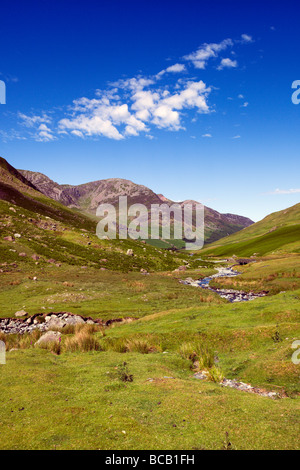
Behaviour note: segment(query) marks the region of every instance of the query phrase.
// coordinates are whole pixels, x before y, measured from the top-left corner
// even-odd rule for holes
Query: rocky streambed
[[[237,290],[229,289],[223,289],[210,287],[210,281],[216,278],[229,277],[234,277],[240,275],[239,271],[235,271],[232,267],[221,267],[217,269],[217,273],[215,274],[200,280],[194,280],[191,278],[179,281],[183,284],[199,287],[215,292],[223,298],[225,298],[231,302],[235,302],[248,301],[267,295],[267,292],[265,291],[259,293],[249,292],[245,292]]]

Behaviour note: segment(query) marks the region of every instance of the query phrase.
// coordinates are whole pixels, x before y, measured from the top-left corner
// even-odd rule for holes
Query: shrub
[[[119,379],[123,382],[133,382],[133,375],[129,373],[127,365],[126,361],[125,363],[124,361],[121,365],[117,366],[117,374]]]

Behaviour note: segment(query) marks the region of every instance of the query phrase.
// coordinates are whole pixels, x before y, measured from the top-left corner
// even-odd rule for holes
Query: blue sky
[[[98,179],[114,177],[125,178],[144,185],[174,200],[195,199],[219,211],[236,213],[250,217],[256,221],[271,212],[285,208],[299,202],[300,107],[292,103],[292,82],[300,78],[299,62],[300,38],[298,21],[300,9],[297,1],[162,1],[94,1],[11,1],[1,1],[1,40],[0,79],[6,83],[6,105],[0,105],[0,154],[16,167],[43,172],[59,183],[79,184]]]

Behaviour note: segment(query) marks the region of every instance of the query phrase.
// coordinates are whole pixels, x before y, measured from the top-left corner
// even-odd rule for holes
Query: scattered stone
[[[17,311],[15,314],[15,317],[21,317],[26,316],[29,314],[24,310],[19,310],[21,311]]]
[[[128,249],[126,254],[129,256],[134,256],[134,253],[132,249]]]
[[[11,236],[7,236],[3,238],[6,242],[7,241],[13,242],[15,239]]]
[[[178,267],[178,271],[186,271],[187,267],[188,266],[183,265]]]
[[[16,213],[16,209],[12,207],[10,207],[9,210],[15,213]]]
[[[276,392],[269,392],[263,389],[258,388],[242,382],[238,382],[237,380],[233,380],[224,378],[219,384],[224,387],[234,388],[234,389],[250,393],[253,393],[261,396],[266,397],[273,399],[280,398],[280,395]],[[208,372],[206,371],[201,371],[194,374],[194,378],[202,380],[207,380],[208,376]]]
[[[28,255],[24,252],[20,252],[19,255],[21,257],[25,257]]]
[[[14,236],[16,238],[21,238],[21,234],[17,233],[15,233]]]
[[[34,261],[38,261],[40,258],[37,254],[33,254],[31,257]]]

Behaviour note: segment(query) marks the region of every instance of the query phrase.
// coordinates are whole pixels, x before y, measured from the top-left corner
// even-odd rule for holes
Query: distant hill
[[[142,185],[136,184],[128,180],[116,178],[101,180],[75,186],[64,184],[60,185],[43,174],[26,170],[19,170],[21,174],[44,194],[49,197],[56,200],[69,207],[79,209],[83,211],[94,215],[99,204],[106,203],[117,204],[120,196],[128,196],[128,204],[141,203],[145,205],[150,209],[151,204],[160,204],[164,203],[171,205],[175,203],[161,194],[157,194],[147,187]],[[205,207],[205,239],[207,243],[212,242],[227,235],[234,233],[253,224],[253,221],[245,217],[233,214],[222,214],[210,208]],[[196,204],[196,201],[184,201],[179,204],[190,203]]]
[[[237,233],[221,239],[205,248],[202,254],[214,256],[222,256],[235,255],[240,256],[263,255],[275,252],[289,252],[300,253],[300,203],[289,208],[270,214],[262,220],[244,229]]]

